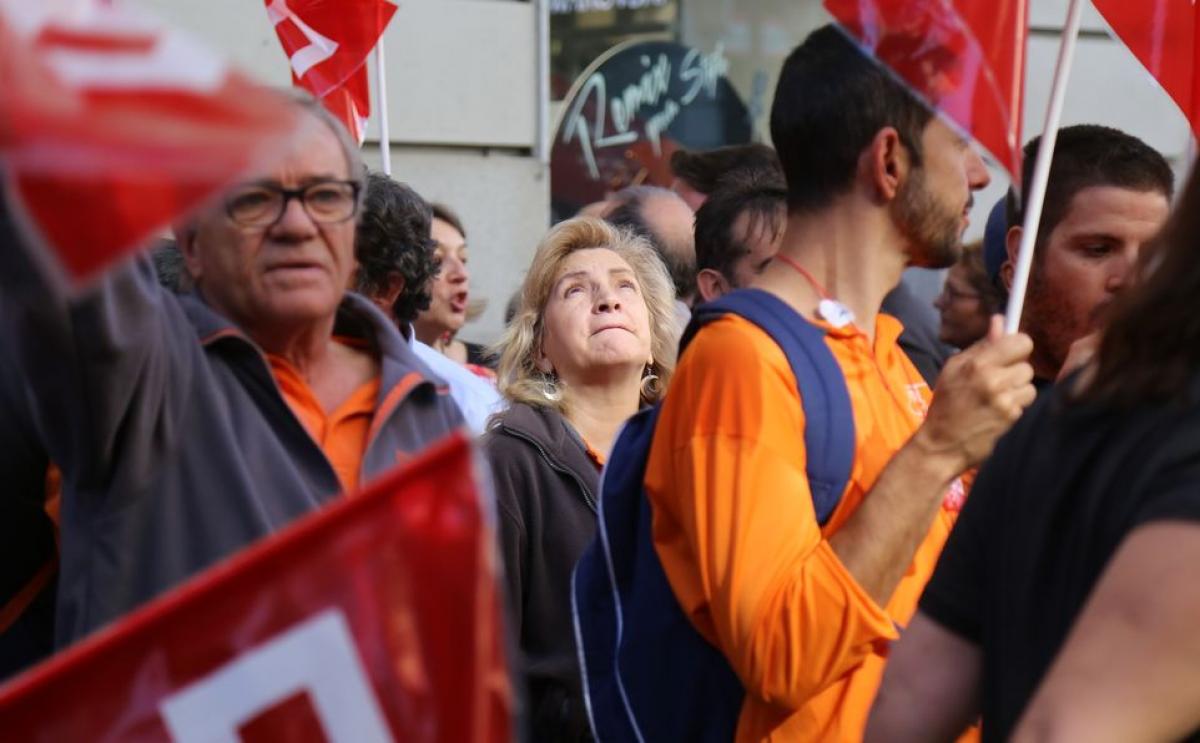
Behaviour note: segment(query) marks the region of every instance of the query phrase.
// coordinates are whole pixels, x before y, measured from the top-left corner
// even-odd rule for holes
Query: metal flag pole
[[[537,128],[534,153],[541,167],[549,169],[551,148],[550,141],[549,103],[550,95],[550,17],[549,0],[535,0],[535,32],[537,45],[535,71],[537,77],[535,88],[537,97],[536,106],[536,122]]]
[[[1018,330],[1021,317],[1040,219],[1068,81],[1082,15],[1082,0],[1071,0],[1061,42],[1045,123],[1039,145],[1029,192],[1021,196],[1025,201],[1023,228],[1013,282],[1005,317],[1005,332],[1011,334]]]
[[[376,104],[378,112],[379,134],[379,145],[381,157],[381,167],[384,174],[390,176],[392,171],[391,164],[390,142],[384,44],[384,39],[381,34],[375,48],[376,78],[377,89],[376,94]]]

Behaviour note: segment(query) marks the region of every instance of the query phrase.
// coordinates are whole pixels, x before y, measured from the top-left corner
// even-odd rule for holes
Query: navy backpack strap
[[[804,435],[807,454],[807,473],[818,522],[824,526],[840,501],[849,479],[855,452],[855,432],[851,403],[843,372],[825,341],[825,330],[807,320],[777,296],[758,289],[740,289],[697,308],[681,341],[680,353],[704,324],[727,314],[735,314],[752,322],[769,335],[784,352],[795,376],[806,421]]]
[[[727,743],[733,740],[744,696],[744,687],[720,651],[697,633],[677,602],[653,545],[651,509],[642,484],[660,407],[640,411],[626,424],[615,441],[601,480],[596,537],[577,562],[572,578],[572,609],[587,713],[597,740],[603,743]]]

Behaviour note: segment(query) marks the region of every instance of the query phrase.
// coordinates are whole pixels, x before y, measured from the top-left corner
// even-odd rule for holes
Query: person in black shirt
[[[981,714],[984,741],[1200,741],[1200,440],[1200,313],[1193,311],[1200,288],[1200,178],[1194,177],[1157,246],[1141,258],[1142,283],[1119,299],[1095,359],[1032,406],[984,466],[920,603],[920,610],[895,647],[868,725],[866,741],[951,740]]]

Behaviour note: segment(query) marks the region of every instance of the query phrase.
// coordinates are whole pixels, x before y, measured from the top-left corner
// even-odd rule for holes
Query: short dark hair
[[[745,170],[733,173],[723,180],[696,213],[695,228],[695,241],[697,270],[713,269],[732,281],[734,263],[750,251],[744,242],[746,235],[735,235],[735,224],[742,214],[749,214],[748,235],[759,229],[767,229],[773,234],[778,232],[786,221],[787,197],[786,183],[778,168],[769,169]]]
[[[671,155],[670,164],[673,174],[702,194],[709,195],[716,190],[721,179],[735,172],[743,170],[780,170],[779,159],[773,148],[761,143],[741,144],[700,151],[678,150]]]
[[[442,203],[434,202],[430,204],[433,218],[439,219],[451,225],[465,239],[467,235],[461,220],[455,211]]]
[[[614,226],[626,229],[647,240],[654,248],[668,270],[674,284],[677,298],[684,299],[694,296],[696,289],[696,272],[695,251],[693,246],[678,244],[678,237],[655,234],[644,215],[645,206],[652,198],[665,198],[680,199],[678,195],[666,189],[652,186],[635,186],[621,190],[614,198],[616,204],[604,219]],[[693,231],[686,230],[690,241]]]
[[[921,136],[933,113],[867,55],[836,26],[829,24],[813,32],[784,62],[775,93],[770,122],[772,139],[786,176],[790,211],[809,212],[826,207],[852,186],[860,154],[883,127],[895,127],[916,168],[922,164]]]
[[[367,295],[377,295],[386,290],[390,273],[397,272],[403,277],[403,288],[391,311],[398,322],[407,324],[415,320],[419,312],[430,307],[430,284],[438,269],[430,233],[432,209],[412,188],[379,173],[371,173],[368,178],[365,200],[357,229],[355,247],[359,267],[355,279],[355,290]]]
[[[1035,245],[1040,245],[1066,215],[1073,197],[1080,191],[1093,186],[1112,186],[1138,191],[1158,191],[1170,201],[1174,188],[1174,176],[1167,161],[1160,153],[1137,138],[1114,128],[1089,123],[1061,128],[1058,132]],[[1028,194],[1041,137],[1037,136],[1026,144],[1023,151],[1022,194]],[[1010,188],[1006,205],[1008,225],[1021,225],[1024,219],[1023,201]]]

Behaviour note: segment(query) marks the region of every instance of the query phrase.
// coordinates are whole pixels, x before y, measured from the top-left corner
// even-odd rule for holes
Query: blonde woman
[[[565,221],[550,231],[537,250],[520,295],[519,307],[502,344],[498,383],[511,408],[495,418],[483,443],[495,475],[500,532],[515,633],[521,649],[532,740],[566,741],[591,739],[581,690],[570,610],[570,577],[574,564],[594,535],[599,471],[623,422],[642,406],[659,401],[673,368],[676,338],[673,285],[651,245],[596,218],[583,217]]]

